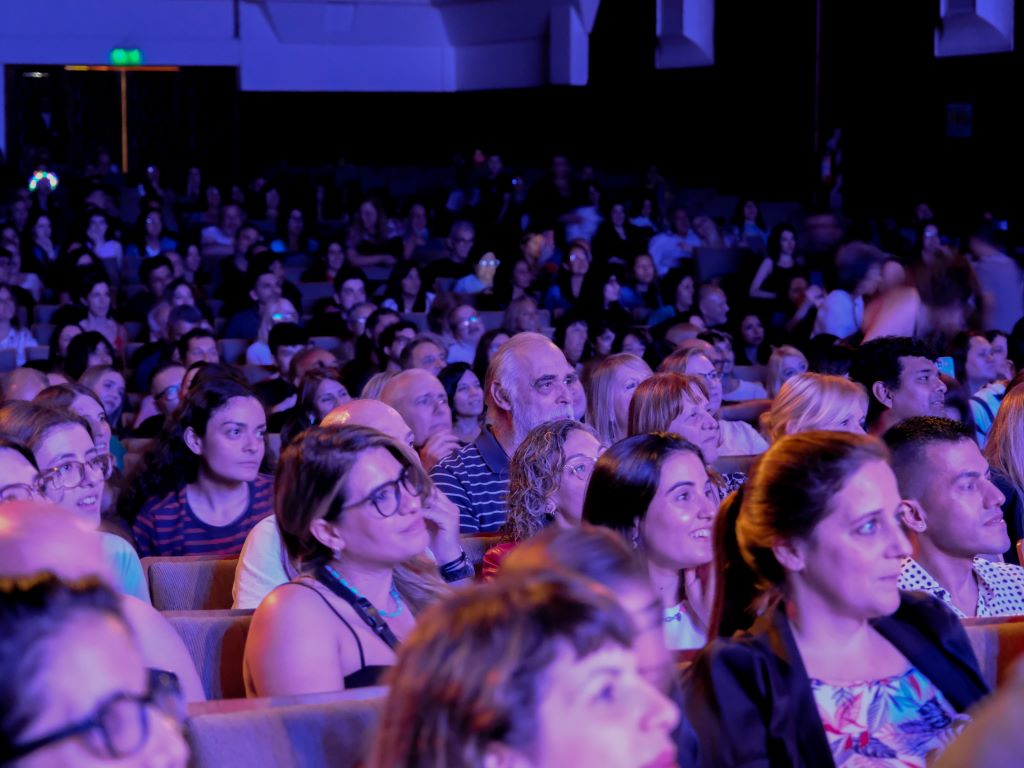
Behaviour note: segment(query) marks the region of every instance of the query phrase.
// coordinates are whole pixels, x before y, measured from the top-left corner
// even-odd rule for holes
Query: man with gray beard
[[[544,336],[536,333],[519,333],[501,345],[488,367],[484,384],[487,424],[477,440],[439,462],[430,473],[435,484],[460,509],[460,533],[490,533],[498,531],[506,519],[509,458],[532,428],[554,419],[575,418],[574,400],[582,398],[582,389],[578,377],[560,349]]]

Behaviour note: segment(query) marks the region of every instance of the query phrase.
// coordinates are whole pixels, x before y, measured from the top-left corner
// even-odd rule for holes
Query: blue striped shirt
[[[232,522],[224,526],[213,526],[199,519],[188,504],[186,488],[182,487],[162,499],[151,501],[142,508],[133,526],[133,532],[140,556],[162,556],[203,555],[228,558],[238,556],[250,530],[262,519],[273,513],[273,488],[274,478],[266,475],[258,475],[255,481],[249,483],[250,501],[246,510]]]
[[[464,534],[496,532],[504,524],[507,514],[507,499],[509,480],[509,459],[489,428],[485,428],[474,442],[442,460],[431,470],[430,475],[436,486],[460,509],[460,533]]]

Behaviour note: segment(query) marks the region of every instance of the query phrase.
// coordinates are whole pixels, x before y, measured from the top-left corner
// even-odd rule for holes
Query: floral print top
[[[818,710],[837,768],[924,768],[927,758],[937,750],[941,751],[957,736],[971,719],[966,715],[957,713],[941,693],[921,672],[912,667],[906,673],[882,679],[839,686],[812,679],[811,684]]]

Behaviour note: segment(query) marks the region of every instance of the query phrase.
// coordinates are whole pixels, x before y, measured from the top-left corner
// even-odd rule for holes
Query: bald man
[[[2,400],[7,401],[14,400],[31,401],[44,389],[50,385],[46,375],[42,372],[31,368],[16,368],[5,375],[2,380]]]
[[[452,429],[452,416],[446,392],[437,377],[426,370],[415,368],[400,372],[386,382],[381,391],[380,400],[395,409],[412,429],[414,436],[414,444],[425,470],[429,472],[434,466],[447,456],[458,450],[461,446]]]
[[[47,570],[66,580],[92,576],[100,578],[113,587],[115,583],[103,552],[99,534],[87,528],[80,519],[68,511],[45,501],[15,501],[0,504],[0,575],[7,577],[21,577]],[[205,695],[193,662],[179,635],[155,609],[134,597],[121,594],[122,609],[139,645],[145,663],[148,667],[172,672],[177,675],[187,701],[204,701]]]
[[[239,557],[233,588],[233,609],[255,609],[272,590],[298,576],[297,571],[289,560],[274,516],[269,516],[254,526],[247,537]],[[391,437],[401,445],[407,446],[412,457],[418,459],[413,443],[413,431],[397,411],[382,401],[369,399],[356,399],[335,407],[320,423],[324,427],[355,425],[375,429]],[[430,550],[438,564],[449,564],[461,557],[463,552],[459,538],[459,510],[443,493],[433,489],[429,498],[424,504],[423,512],[431,532]],[[473,577],[471,564],[467,576]]]

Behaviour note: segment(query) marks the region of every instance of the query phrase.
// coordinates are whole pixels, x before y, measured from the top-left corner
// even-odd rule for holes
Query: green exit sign
[[[110,53],[110,63],[115,66],[137,66],[142,64],[142,54],[140,49],[136,48],[115,48]]]

